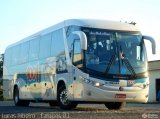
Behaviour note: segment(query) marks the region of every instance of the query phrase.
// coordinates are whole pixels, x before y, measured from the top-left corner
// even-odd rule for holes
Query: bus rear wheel
[[[122,108],[125,104],[125,102],[109,102],[105,103],[105,106],[110,110],[118,110]]]
[[[58,90],[57,100],[59,105],[61,109],[68,110],[75,108],[76,108],[77,104],[76,102],[69,101],[67,95],[67,91],[65,85],[63,85],[59,87]]]
[[[29,101],[21,100],[20,101],[19,94],[19,90],[17,86],[14,90],[14,95],[13,95],[15,106],[29,106]]]

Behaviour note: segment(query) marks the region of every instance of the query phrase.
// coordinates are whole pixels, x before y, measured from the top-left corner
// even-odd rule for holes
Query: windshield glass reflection
[[[88,48],[86,52],[85,57],[86,69],[107,74],[115,74],[130,75],[135,76],[139,73],[143,73],[147,71],[147,68],[146,51],[144,46],[144,42],[141,35],[139,34],[128,33],[108,31],[103,30],[92,29],[88,30],[85,30],[88,32],[85,32],[87,36],[88,42]]]

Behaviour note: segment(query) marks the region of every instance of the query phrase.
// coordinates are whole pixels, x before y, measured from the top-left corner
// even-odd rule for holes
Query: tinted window
[[[66,34],[68,47],[69,52],[71,53],[72,48],[75,37],[75,36],[72,32],[76,31],[80,31],[80,27],[76,26],[68,26],[70,27],[66,27]],[[77,38],[77,37],[76,36],[76,38]]]
[[[51,51],[51,55],[53,56],[57,56],[63,53],[64,53],[64,46],[63,31],[62,30],[58,30],[54,32],[53,32],[52,36]]]
[[[73,55],[74,53],[73,58],[73,64],[79,68],[83,67],[82,66],[82,62],[81,49],[80,39],[78,39],[74,41],[74,50],[72,51],[74,51]]]
[[[14,65],[19,64],[20,58],[20,46],[22,45],[18,45],[14,47],[13,46],[12,56],[11,60],[12,59],[11,65]]]
[[[10,66],[11,64],[12,52],[12,48],[8,49],[7,49],[4,55],[4,63],[6,66]]]
[[[29,42],[24,42],[26,43],[22,43],[21,48],[21,59],[20,57],[21,61],[19,62],[24,63],[28,61],[29,51]]]
[[[45,58],[50,56],[51,44],[51,34],[46,34],[48,35],[43,36],[40,41],[40,51],[39,58]]]
[[[113,74],[117,74],[119,71],[119,61],[115,59],[119,58],[118,57],[118,53],[116,51],[116,40],[114,32],[111,31],[94,29],[89,30],[85,29],[87,30],[84,30],[87,36],[88,46],[85,57],[86,57],[86,66],[88,69],[95,70],[95,71]]]
[[[38,59],[39,49],[39,38],[37,38],[30,41],[30,43],[29,57],[29,59],[30,61]]]

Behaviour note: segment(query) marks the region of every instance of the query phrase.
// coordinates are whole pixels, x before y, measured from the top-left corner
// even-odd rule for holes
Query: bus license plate
[[[126,94],[115,94],[115,98],[119,98],[122,99],[126,98]]]

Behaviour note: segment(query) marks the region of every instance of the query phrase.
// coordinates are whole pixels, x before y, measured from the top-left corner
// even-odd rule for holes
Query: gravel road
[[[16,119],[14,118],[23,119],[67,119],[114,119],[156,119],[160,118],[160,103],[152,104],[143,104],[127,103],[125,107],[124,107],[120,110],[109,110],[102,104],[79,104],[77,108],[73,110],[65,111],[67,110],[62,110],[58,107],[51,107],[46,103],[31,103],[29,107],[15,107],[13,101],[3,101],[5,102],[0,102],[0,119],[2,118],[5,119]]]

